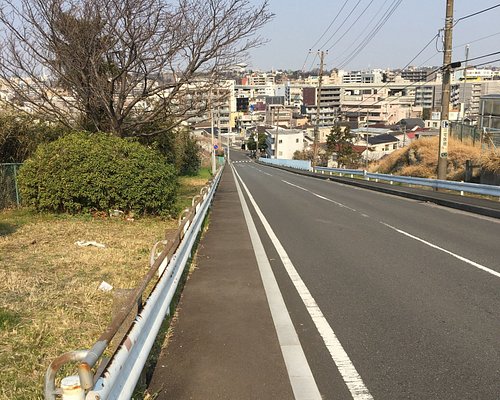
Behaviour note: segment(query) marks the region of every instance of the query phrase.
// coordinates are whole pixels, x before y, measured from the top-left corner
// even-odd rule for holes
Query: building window
[[[384,148],[385,151],[388,151],[389,150],[389,146],[387,143]]]
[[[282,150],[281,152],[280,150],[278,153],[279,156],[282,156],[283,154]]]
[[[299,139],[297,137],[296,142],[297,143],[299,143]]]
[[[280,145],[282,142],[281,138],[278,142]]]
[[[397,149],[397,144],[393,144],[393,150]]]

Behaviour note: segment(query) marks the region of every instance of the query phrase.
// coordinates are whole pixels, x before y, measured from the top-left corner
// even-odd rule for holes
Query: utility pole
[[[212,89],[209,94],[210,98],[210,110],[211,130],[211,165],[212,175],[215,175],[216,171],[215,154],[215,150],[214,145],[215,147],[214,134],[214,117],[212,95]]]
[[[452,40],[453,18],[453,12],[454,0],[447,0],[446,11],[446,16],[444,36],[444,53],[443,60],[442,83],[441,114],[441,122],[439,140],[437,175],[438,179],[445,180],[447,172],[448,141],[449,131],[449,115],[450,93],[451,64],[452,52]]]
[[[320,106],[322,83],[323,78],[324,58],[325,52],[320,50],[320,65],[318,83],[318,88],[317,92],[316,101],[317,105],[315,126],[314,131],[313,154],[312,166],[315,167],[318,153],[319,131],[320,110]]]

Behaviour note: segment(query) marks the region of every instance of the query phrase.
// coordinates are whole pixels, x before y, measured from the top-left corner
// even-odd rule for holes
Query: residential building
[[[277,127],[275,128],[271,128],[264,130],[267,136],[266,139],[267,146],[266,153],[269,158],[288,159],[293,159],[293,154],[297,151],[302,151],[304,148],[304,133],[302,130],[294,129],[285,129]]]

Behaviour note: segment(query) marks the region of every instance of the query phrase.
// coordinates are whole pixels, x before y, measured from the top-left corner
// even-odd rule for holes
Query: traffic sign
[[[216,151],[218,149],[218,145],[215,145],[213,146]]]

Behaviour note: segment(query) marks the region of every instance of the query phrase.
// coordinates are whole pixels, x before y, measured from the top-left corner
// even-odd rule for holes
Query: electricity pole
[[[215,151],[214,144],[215,146],[214,135],[214,117],[212,97],[212,91],[210,91],[210,110],[211,130],[211,167],[212,175],[215,175],[216,171],[215,155]]]
[[[318,153],[319,131],[320,110],[320,106],[322,83],[323,78],[324,58],[324,51],[320,51],[320,64],[318,84],[318,89],[316,99],[317,107],[316,114],[316,118],[314,130],[313,154],[312,166],[315,167]]]
[[[448,141],[449,131],[449,115],[450,93],[451,64],[452,50],[453,9],[454,4],[454,0],[447,0],[445,29],[444,34],[444,52],[443,61],[442,84],[441,113],[441,122],[439,140],[437,175],[438,179],[446,180],[447,171]]]

